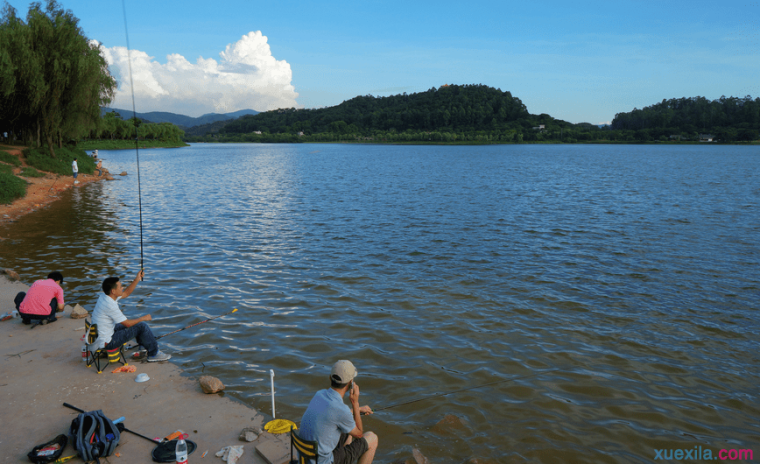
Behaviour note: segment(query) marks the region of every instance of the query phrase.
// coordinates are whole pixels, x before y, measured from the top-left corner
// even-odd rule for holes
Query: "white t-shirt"
[[[72,164],[72,169],[74,173],[78,172],[78,166],[76,161],[73,161]]]
[[[98,338],[95,343],[99,348],[103,348],[110,342],[114,332],[115,325],[124,321],[127,319],[120,310],[118,303],[119,298],[115,301],[108,295],[101,293],[92,314],[92,323],[97,324]]]

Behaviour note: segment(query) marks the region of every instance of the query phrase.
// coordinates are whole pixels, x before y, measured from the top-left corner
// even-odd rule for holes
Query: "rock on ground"
[[[76,319],[86,318],[89,315],[88,311],[78,304],[76,304],[72,310],[70,316],[71,318]]]
[[[259,427],[245,427],[241,432],[239,436],[239,440],[242,441],[251,442],[255,441],[262,432],[262,429]]]
[[[126,176],[128,175],[126,171],[124,171],[120,173],[120,176]]]
[[[208,394],[216,393],[225,389],[225,387],[223,384],[218,378],[210,376],[203,376],[198,380],[204,392]]]
[[[19,274],[14,271],[10,269],[6,269],[3,271],[5,275],[7,275],[9,279],[14,281],[18,281],[21,279],[20,278]]]

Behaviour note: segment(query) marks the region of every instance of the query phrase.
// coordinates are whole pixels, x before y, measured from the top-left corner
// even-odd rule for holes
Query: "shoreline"
[[[79,184],[74,184],[74,176],[62,176],[53,173],[45,172],[44,177],[34,178],[21,178],[27,182],[27,192],[25,196],[17,199],[9,204],[0,204],[0,223],[12,222],[23,216],[48,206],[60,198],[56,194],[74,187],[82,187],[91,183],[106,180],[107,176],[106,172],[101,176],[80,173],[78,176]],[[22,150],[27,147],[0,145],[0,149],[18,157],[22,164],[19,168],[13,168],[13,173],[17,175],[23,168],[29,166],[23,161]]]
[[[439,141],[393,141],[359,140],[347,141],[300,141],[278,142],[244,141],[189,141],[188,144],[259,144],[263,145],[272,144],[355,144],[378,145],[418,145],[441,146],[470,146],[493,145],[689,145],[712,146],[760,146],[760,141],[744,142],[729,142],[725,143],[713,142],[667,142],[655,141],[641,142],[619,141],[593,141],[573,142],[551,141],[525,141],[521,142],[481,141],[443,142]]]
[[[244,427],[262,427],[269,418],[242,402],[224,393],[203,394],[197,378],[187,374],[173,362],[151,363],[128,356],[128,365],[136,367],[136,373],[112,374],[113,366],[106,366],[99,375],[94,367],[87,368],[81,357],[81,337],[84,332],[84,321],[70,318],[72,307],[67,304],[55,323],[39,326],[32,330],[17,318],[0,322],[1,355],[2,370],[5,374],[0,389],[4,396],[0,419],[7,424],[14,424],[0,438],[0,462],[27,462],[26,454],[35,446],[50,440],[59,434],[67,434],[71,422],[77,413],[61,405],[66,402],[88,411],[101,409],[112,420],[124,415],[126,428],[149,437],[164,437],[181,428],[198,445],[198,450],[189,457],[197,461],[206,450],[210,462],[215,461],[214,453],[226,446],[244,445],[244,454],[240,462],[267,464],[256,447],[265,447],[272,451],[266,452],[273,464],[283,464],[289,460],[290,443],[288,434],[275,435],[264,432],[253,442],[240,441],[238,436]],[[126,464],[151,462],[150,454],[155,445],[130,433],[122,432],[118,448],[119,457],[110,456],[111,461]],[[29,290],[27,285],[0,274],[0,314],[16,309],[13,300],[17,292]],[[134,380],[138,373],[147,373],[151,380],[137,384]],[[62,458],[75,454],[72,445],[66,445]],[[82,459],[76,456],[70,463],[83,463]]]

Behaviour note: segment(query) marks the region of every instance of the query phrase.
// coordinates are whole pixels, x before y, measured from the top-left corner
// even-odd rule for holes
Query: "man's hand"
[[[152,316],[151,314],[147,314],[147,315],[142,316],[143,321],[148,322],[148,321],[152,321]]]
[[[122,299],[127,298],[134,290],[139,282],[142,281],[144,275],[144,271],[140,270],[137,274],[135,278],[130,285],[126,288],[121,296]]]
[[[355,409],[358,408],[358,405],[360,393],[359,386],[354,381],[353,385],[353,389],[351,391],[349,398],[352,405]]]
[[[359,408],[359,411],[361,415],[369,415],[374,413],[370,407],[371,406],[366,405]]]

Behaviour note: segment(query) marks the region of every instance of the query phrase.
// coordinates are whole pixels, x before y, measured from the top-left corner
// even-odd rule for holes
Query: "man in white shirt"
[[[77,158],[74,158],[74,160],[72,164],[73,175],[74,179],[74,184],[78,184],[79,182],[76,180],[78,175],[78,171]]]
[[[132,339],[136,339],[137,343],[143,346],[147,351],[149,362],[167,361],[172,357],[158,350],[158,344],[147,322],[152,320],[152,316],[148,314],[135,319],[127,319],[120,310],[118,302],[122,299],[128,297],[134,290],[143,277],[142,269],[137,275],[134,281],[124,290],[118,277],[110,277],[105,279],[102,285],[103,293],[99,297],[92,314],[92,323],[97,324],[98,338],[95,343],[101,348],[115,349]]]

